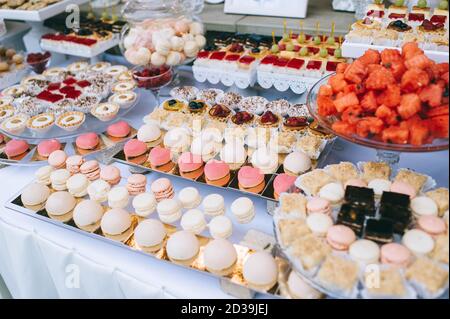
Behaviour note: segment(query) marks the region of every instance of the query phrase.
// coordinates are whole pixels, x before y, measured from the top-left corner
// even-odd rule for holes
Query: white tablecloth
[[[22,188],[32,181],[35,168],[29,167],[8,167],[0,170],[0,273],[14,298],[20,298],[201,298],[230,298],[221,289],[218,280],[207,275],[184,269],[108,244],[4,208],[3,204]],[[400,167],[408,167],[432,175],[440,185],[448,187],[449,152],[421,154],[402,154]],[[332,163],[347,160],[354,162],[374,159],[376,151],[338,140],[327,162]],[[272,219],[266,212],[266,203],[262,200],[255,200],[257,215],[250,225],[239,225],[236,222],[232,241],[239,242],[250,228],[272,234]],[[154,102],[144,96],[141,100],[140,111],[133,111],[127,117],[131,123],[138,124],[143,115],[150,111]],[[219,192],[225,197],[228,210],[227,215],[231,217],[229,210],[232,201],[239,197],[238,193],[223,190]],[[305,98],[283,93],[266,93],[272,97],[286,97],[300,101]],[[187,181],[174,179],[175,190],[190,185]],[[199,188],[203,196],[212,192],[211,188],[204,186]],[[160,176],[156,173],[148,174],[149,182]],[[120,165],[125,177],[128,173],[127,167]],[[245,95],[260,93],[256,91]]]

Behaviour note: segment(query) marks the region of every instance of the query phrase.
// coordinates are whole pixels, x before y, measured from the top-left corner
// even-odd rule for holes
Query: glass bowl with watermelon
[[[311,114],[323,128],[336,135],[351,142],[377,149],[379,159],[394,164],[398,163],[400,152],[429,152],[449,149],[449,64],[432,62],[415,43],[406,43],[401,51],[394,49],[386,49],[381,52],[370,50],[350,64],[340,64],[335,73],[328,75],[317,82],[310,91],[307,98],[307,105]]]

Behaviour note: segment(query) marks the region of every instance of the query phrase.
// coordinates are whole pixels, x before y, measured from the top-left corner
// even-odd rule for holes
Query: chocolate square
[[[382,218],[378,220],[374,219],[368,219],[366,223],[365,230],[364,238],[370,240],[374,241],[381,244],[389,243],[393,241],[394,225],[392,221],[388,219]]]
[[[357,206],[353,206],[349,204],[343,204],[338,215],[337,220],[337,224],[341,224],[349,227],[358,235],[356,236],[361,236],[366,215],[366,211],[364,207]]]
[[[347,186],[345,192],[345,201],[346,203],[350,203],[354,206],[365,206],[374,207],[375,203],[375,197],[373,189],[369,188],[352,186]]]
[[[389,219],[394,223],[394,231],[399,234],[403,234],[405,230],[409,225],[411,223],[412,215],[410,208],[410,199],[408,195],[401,194],[392,192],[384,192],[381,199],[380,204],[380,210],[379,210],[381,217]]]

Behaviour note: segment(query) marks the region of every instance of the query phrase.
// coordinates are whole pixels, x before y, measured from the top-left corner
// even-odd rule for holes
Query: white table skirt
[[[221,289],[218,280],[207,275],[161,262],[88,237],[4,208],[3,204],[15,193],[32,181],[35,168],[29,167],[8,167],[0,170],[0,273],[14,298],[230,298]],[[429,174],[435,178],[438,185],[448,187],[448,179],[449,155],[448,151],[423,154],[402,154],[400,167],[408,167]],[[374,159],[376,151],[338,140],[327,162],[334,163],[344,160],[355,162]],[[255,200],[257,215],[250,225],[238,225],[236,222],[232,241],[239,242],[250,228],[272,234],[272,219],[266,212],[265,200]],[[253,89],[245,95],[263,93],[265,97],[274,98],[286,97],[299,103],[305,98],[286,93],[260,92]],[[225,198],[228,210],[227,215],[231,217],[229,210],[230,203],[240,195],[235,192],[219,190]],[[138,127],[143,114],[139,111],[134,111],[129,114],[131,123]],[[151,110],[152,101],[146,97],[141,99],[144,115]],[[178,180],[173,178],[176,191],[191,184],[186,181]],[[212,191],[208,186],[200,186],[200,191],[204,197]],[[148,174],[149,181],[156,179],[159,173]],[[127,166],[119,165],[127,177]]]

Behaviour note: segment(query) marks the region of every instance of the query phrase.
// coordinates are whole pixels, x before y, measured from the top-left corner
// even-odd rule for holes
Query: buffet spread
[[[39,41],[43,52],[20,52],[8,47],[0,47],[0,163],[11,165],[36,165],[34,180],[4,204],[9,208],[100,241],[188,269],[203,272],[229,283],[226,292],[239,297],[238,288],[279,298],[309,299],[326,298],[438,298],[448,293],[449,249],[448,227],[449,190],[435,183],[433,177],[379,158],[375,161],[328,163],[327,158],[337,137],[386,152],[428,152],[448,149],[449,77],[448,50],[448,2],[443,0],[438,8],[430,8],[421,0],[410,11],[401,0],[388,7],[378,1],[368,7],[364,19],[354,23],[345,37],[335,36],[333,23],[329,34],[311,33],[284,30],[282,38],[238,34],[208,38],[200,18],[159,6],[159,16],[141,17],[142,3],[130,0],[123,9],[124,22],[115,17],[97,19],[91,11],[80,26],[43,34]],[[63,1],[0,0],[0,13],[37,19]],[[64,66],[48,64],[57,52],[90,59],[119,44],[123,63],[77,61]],[[273,214],[273,236],[251,229],[239,242],[231,241],[234,227],[251,224],[257,214]],[[306,103],[292,102],[284,98],[270,100],[250,92],[249,87],[257,87],[262,90],[291,91],[296,95],[306,95]],[[194,80],[212,83],[212,88],[176,83],[179,66],[191,63]],[[147,110],[137,126],[125,117],[135,112],[139,105]],[[156,104],[138,100],[144,89],[155,95]],[[124,176],[112,161],[130,166],[130,173]],[[256,211],[254,201],[267,201],[267,212]],[[238,197],[228,204],[220,192],[234,192]],[[173,185],[182,180],[190,185],[180,190]],[[146,174],[162,174],[150,182]],[[170,93],[160,100],[163,87]],[[156,9],[150,0],[145,9]]]

